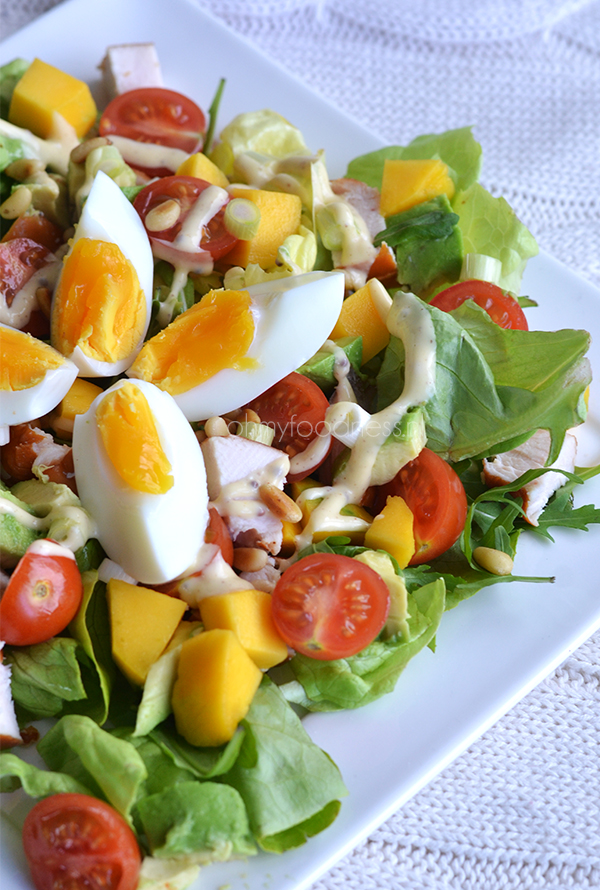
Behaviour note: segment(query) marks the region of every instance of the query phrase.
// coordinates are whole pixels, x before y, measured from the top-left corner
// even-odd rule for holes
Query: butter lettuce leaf
[[[519,219],[503,197],[495,198],[477,182],[468,188],[456,194],[452,202],[453,209],[459,216],[459,227],[462,233],[465,253],[483,254],[498,259],[502,264],[501,277],[496,283],[502,288],[516,294],[520,292],[521,280],[527,261],[538,253],[538,245],[533,235]]]
[[[61,772],[55,772],[40,768],[11,753],[1,753],[0,758],[0,792],[11,792],[21,787],[30,796],[36,798],[46,797],[52,794],[63,793],[91,794],[90,789],[69,775]]]
[[[12,675],[11,679],[12,691],[18,716],[22,719],[41,719],[55,716],[61,713],[65,702],[74,701],[80,702],[86,698],[86,690],[83,682],[80,663],[77,655],[78,645],[75,640],[63,637],[55,637],[46,642],[26,647],[12,647],[5,652],[7,662],[11,665]]]
[[[480,174],[482,159],[482,151],[480,145],[473,136],[471,127],[464,127],[437,134],[429,134],[418,136],[406,146],[389,146],[363,155],[350,162],[345,176],[360,180],[375,188],[381,189],[384,163],[386,159],[439,159],[449,166],[449,172],[455,183],[456,189],[465,190],[478,180]]]
[[[265,677],[242,724],[246,733],[235,766],[220,779],[237,789],[244,800],[255,839],[261,848],[278,852],[303,844],[307,838],[327,827],[334,819],[339,809],[339,798],[346,795],[347,791],[338,769],[325,752],[312,742],[297,716],[277,687]]]

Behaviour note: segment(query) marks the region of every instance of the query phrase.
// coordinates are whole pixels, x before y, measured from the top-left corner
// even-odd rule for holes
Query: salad
[[[10,577],[0,608],[17,721],[2,728],[17,746],[31,721],[54,718],[37,746],[47,770],[9,753],[0,756],[5,791],[20,786],[40,801],[25,824],[24,841],[37,887],[60,867],[39,828],[49,823],[120,838],[91,865],[124,870],[114,887],[187,884],[205,861],[292,849],[333,822],[346,789],[336,766],[306,735],[298,714],[362,706],[392,690],[408,659],[433,643],[444,612],[488,585],[516,581],[512,563],[520,532],[549,536],[552,526],[586,527],[600,518],[594,507],[572,508],[571,490],[595,470],[575,471],[574,430],[585,418],[588,335],[583,331],[528,332],[519,280],[536,243],[508,207],[477,184],[482,152],[468,129],[417,139],[354,159],[343,180],[329,181],[324,153],[311,149],[294,126],[269,110],[241,114],[215,136],[218,95],[208,116],[178,96],[184,118],[165,133],[164,118],[176,101],[155,80],[157,65],[143,66],[143,95],[121,82],[120,47],[108,52],[104,65],[117,94],[98,120],[82,84],[62,81],[63,112],[57,121],[39,96],[54,71],[19,60],[3,69],[3,216],[8,220],[2,326],[9,372],[4,388],[2,528]],[[50,588],[59,601],[49,616],[27,612],[29,593]]]

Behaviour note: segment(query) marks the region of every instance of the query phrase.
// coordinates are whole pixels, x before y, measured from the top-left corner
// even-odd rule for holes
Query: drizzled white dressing
[[[91,517],[83,508],[73,505],[64,505],[53,507],[43,518],[33,515],[6,498],[0,498],[0,514],[12,516],[19,524],[34,531],[45,533],[53,526],[53,535],[55,540],[70,551],[74,552],[81,548],[89,538],[94,537],[96,533],[95,525]]]
[[[374,414],[362,427],[350,454],[347,464],[336,480],[334,486],[318,490],[324,498],[314,510],[306,527],[295,540],[299,551],[310,544],[314,534],[320,531],[333,529],[341,533],[346,529],[351,531],[353,517],[340,516],[340,511],[349,504],[359,504],[370,483],[372,470],[379,450],[394,428],[411,407],[424,404],[431,396],[435,387],[435,332],[430,315],[425,305],[414,294],[399,293],[394,298],[386,320],[387,327],[392,335],[402,340],[405,350],[405,387],[399,398],[386,408]],[[319,496],[312,490],[312,497]]]

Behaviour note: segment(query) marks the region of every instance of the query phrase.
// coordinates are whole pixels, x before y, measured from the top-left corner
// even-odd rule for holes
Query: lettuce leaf
[[[586,331],[566,330],[555,332],[505,330],[494,324],[484,311],[468,300],[457,310],[449,314],[429,306],[436,334],[436,392],[426,405],[428,447],[452,462],[474,457],[482,457],[505,451],[524,441],[537,429],[549,429],[552,441],[549,463],[555,461],[561,446],[565,429],[578,425],[586,418],[583,394],[591,379],[589,362],[585,356],[591,339]],[[404,349],[400,340],[392,337],[377,378],[379,410],[398,398],[403,386]]]
[[[40,768],[23,760],[19,757],[10,753],[1,753],[0,758],[0,792],[12,792],[22,787],[26,794],[35,798],[39,798],[59,793],[66,793],[91,794],[89,788],[69,775],[61,772],[55,772]]]
[[[6,653],[6,659],[12,670],[11,680],[12,692],[18,714],[21,719],[42,719],[60,714],[66,701],[81,701],[87,696],[81,673],[81,666],[77,656],[78,645],[76,641],[65,637],[54,637],[49,641],[31,646],[10,648]]]
[[[254,697],[248,716],[242,722],[245,734],[240,753],[233,768],[220,779],[237,789],[244,800],[255,839],[263,849],[279,852],[304,843],[307,838],[324,829],[333,821],[339,809],[339,798],[348,794],[338,769],[325,752],[313,743],[298,718],[277,687],[266,676]]]
[[[497,285],[517,295],[520,291],[521,280],[527,261],[538,253],[538,245],[532,234],[518,218],[504,198],[495,198],[479,184],[475,184],[453,196],[452,207],[459,216],[459,227],[462,233],[465,253],[483,254],[500,260],[502,264],[502,273]]]
[[[439,159],[448,165],[450,173],[457,189],[465,190],[478,180],[480,174],[482,159],[481,145],[473,138],[471,127],[464,127],[437,134],[430,134],[418,136],[406,146],[389,146],[361,156],[350,162],[346,176],[360,180],[380,190],[385,159]]]

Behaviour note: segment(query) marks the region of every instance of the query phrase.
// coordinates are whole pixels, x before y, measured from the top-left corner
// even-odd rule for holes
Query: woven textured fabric
[[[205,8],[386,141],[404,144],[418,134],[471,124],[484,150],[483,182],[494,194],[503,194],[534,233],[541,246],[600,287],[600,0],[380,0],[373,4],[349,0],[197,0]],[[592,890],[600,885],[600,632],[595,635],[432,782],[319,881],[311,890]],[[3,36],[54,4],[55,0],[2,0],[0,12]]]

